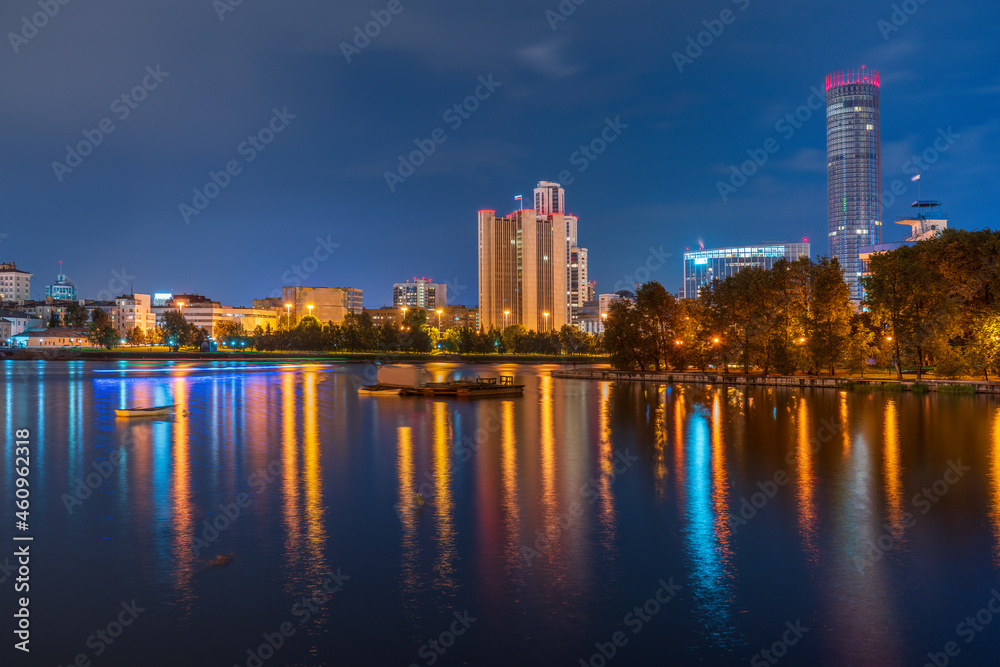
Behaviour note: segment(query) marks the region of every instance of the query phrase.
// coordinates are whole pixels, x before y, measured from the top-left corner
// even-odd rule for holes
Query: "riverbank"
[[[550,372],[553,377],[569,379],[583,379],[613,381],[635,381],[704,384],[718,384],[734,386],[780,386],[808,388],[828,388],[840,390],[925,393],[930,392],[969,394],[1000,394],[1000,383],[977,381],[940,380],[932,379],[893,381],[844,376],[812,376],[748,375],[729,373],[651,372],[621,371],[610,369],[558,369]]]
[[[104,350],[92,349],[70,350],[48,350],[20,349],[9,351],[2,359],[15,360],[84,361],[90,360],[113,361],[161,360],[182,361],[302,361],[330,363],[434,363],[501,364],[557,364],[564,365],[606,363],[607,357],[591,356],[568,356],[529,355],[449,354],[391,352],[381,353],[269,352],[205,352],[187,351],[175,352],[147,348],[140,350]]]

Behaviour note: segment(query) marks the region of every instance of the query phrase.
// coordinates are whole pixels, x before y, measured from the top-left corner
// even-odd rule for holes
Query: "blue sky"
[[[899,180],[908,190],[885,210],[886,221],[904,213],[917,192],[903,165],[950,130],[953,142],[924,170],[922,197],[942,200],[957,228],[996,227],[996,156],[1000,147],[999,7],[985,2],[907,4],[852,1],[801,3],[748,0],[676,3],[546,2],[343,2],[246,0],[235,6],[206,0],[68,2],[12,0],[0,8],[3,146],[0,257],[35,273],[33,292],[40,296],[62,261],[85,298],[116,289],[122,272],[140,292],[198,292],[232,305],[245,305],[290,283],[361,287],[369,308],[391,303],[391,283],[419,275],[450,282],[453,302],[476,304],[476,210],[512,211],[515,196],[569,171],[568,209],[580,217],[579,242],[590,250],[591,276],[603,293],[628,280],[656,249],[673,256],[649,276],[675,291],[681,284],[681,255],[686,248],[809,238],[816,254],[826,253],[825,115],[815,112],[791,132],[778,122],[801,107],[831,71],[864,65],[881,72],[882,189]],[[771,138],[780,146],[743,186],[723,199],[717,184]],[[391,189],[385,177],[417,143],[435,150]],[[597,139],[610,121],[620,127],[614,141],[592,160],[577,151]],[[70,172],[66,147],[96,143]],[[379,17],[383,23],[368,44],[354,36]],[[478,91],[474,112],[444,113]],[[23,25],[47,5],[50,13],[35,31]],[[885,240],[902,237],[890,224]],[[197,199],[208,184],[212,199]]]

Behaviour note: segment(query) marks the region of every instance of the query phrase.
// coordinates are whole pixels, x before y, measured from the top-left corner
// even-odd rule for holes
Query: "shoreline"
[[[930,392],[960,394],[1000,394],[1000,382],[987,382],[983,380],[940,380],[936,379],[886,380],[847,376],[793,376],[771,375],[766,376],[725,373],[630,371],[620,371],[612,369],[587,369],[571,370],[561,369],[552,371],[550,376],[563,379],[582,379],[612,381],[625,381],[760,386],[781,386],[797,388],[825,388],[841,390],[926,393]]]
[[[63,349],[53,350],[19,349],[0,357],[0,361],[116,361],[161,360],[190,361],[306,361],[333,363],[435,363],[492,364],[498,365],[513,364],[549,364],[566,365],[607,363],[607,357],[584,356],[506,355],[408,353],[404,352],[365,353],[255,352],[199,352],[141,351],[71,350]]]

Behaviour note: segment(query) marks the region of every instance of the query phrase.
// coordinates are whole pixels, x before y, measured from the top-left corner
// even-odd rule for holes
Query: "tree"
[[[854,311],[849,301],[850,293],[837,259],[824,257],[813,265],[812,278],[812,288],[810,292],[810,330],[807,342],[814,368],[827,367],[831,375],[835,375],[835,365],[844,355],[851,330],[851,317]]]
[[[858,373],[863,377],[870,360],[878,358],[878,347],[876,343],[876,332],[871,320],[870,313],[861,312],[852,314],[850,325],[850,329],[845,346],[844,359],[850,373]]]
[[[110,350],[119,345],[120,339],[119,335],[111,323],[110,317],[102,308],[93,308],[91,316],[91,321],[88,327],[88,340],[93,344]]]
[[[191,327],[184,316],[178,311],[166,311],[163,316],[164,325],[160,328],[163,343],[172,346],[176,352],[181,346],[190,344]]]
[[[127,332],[126,337],[126,342],[130,345],[144,345],[146,337],[143,331],[140,327],[134,327]]]
[[[51,311],[50,316],[48,324],[48,328],[58,328],[62,326],[62,322],[60,316],[56,311]]]
[[[894,362],[898,379],[902,380],[902,362],[904,353],[916,361],[918,381],[921,377],[926,353],[941,341],[937,338],[945,334],[950,324],[948,312],[949,301],[945,298],[944,279],[926,260],[924,248],[917,246],[904,246],[894,250],[873,255],[869,264],[870,275],[863,280],[866,302],[878,322],[890,330],[894,344]]]
[[[72,302],[67,307],[65,315],[65,322],[67,327],[83,327],[87,325],[90,315],[85,307],[76,302]]]
[[[647,340],[643,338],[641,315],[631,301],[626,299],[620,299],[612,302],[604,327],[604,346],[610,357],[611,364],[617,369],[646,371],[652,364],[652,358]]]
[[[223,320],[216,323],[214,327],[214,335],[217,339],[222,340],[230,338],[240,338],[248,335],[242,322],[235,318],[230,320]]]

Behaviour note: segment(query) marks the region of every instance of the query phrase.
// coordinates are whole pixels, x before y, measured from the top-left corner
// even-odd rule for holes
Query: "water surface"
[[[959,652],[949,664],[995,664],[1000,622],[959,625],[985,608],[1000,585],[1000,415],[995,398],[605,382],[552,379],[546,366],[501,366],[527,385],[524,397],[474,401],[358,397],[366,366],[312,364],[6,361],[0,369],[5,447],[0,483],[0,538],[12,545],[14,431],[31,429],[32,664],[69,664],[81,653],[98,665],[397,665],[768,664],[760,651],[802,665],[921,665],[952,641]],[[114,407],[176,403],[171,419],[116,421]],[[113,623],[131,601],[143,611],[108,643],[93,633]],[[428,365],[438,380],[497,368]],[[208,560],[232,552],[232,564],[206,569]],[[8,577],[3,609],[14,609]]]

